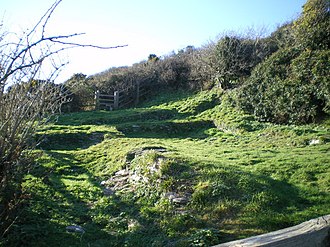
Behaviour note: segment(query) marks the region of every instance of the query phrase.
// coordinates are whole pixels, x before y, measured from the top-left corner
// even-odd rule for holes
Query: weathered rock
[[[129,179],[129,178],[128,174],[127,176],[116,176],[111,178],[111,181],[116,183],[125,181]]]
[[[187,197],[176,197],[172,199],[172,202],[178,204],[185,204],[189,202],[187,201],[189,201]]]
[[[176,207],[175,214],[182,215],[187,215],[191,212],[190,211],[185,209],[186,208],[179,208],[181,207],[177,208]]]
[[[142,180],[142,176],[139,175],[135,173],[130,176],[130,181],[137,182],[138,182]]]
[[[125,169],[124,169],[117,171],[115,174],[115,176],[125,176],[129,175],[129,171]]]
[[[171,192],[167,192],[164,196],[164,197],[169,199],[172,203],[177,204],[187,204],[189,201],[189,197],[185,195],[182,195],[184,196],[177,194],[179,193]]]
[[[119,191],[122,193],[129,192],[133,192],[134,191],[134,187],[129,184],[125,184],[127,185],[122,186],[124,187],[118,188],[118,192]]]
[[[172,201],[174,198],[178,196],[177,193],[173,192],[168,192],[166,193],[165,193],[164,197],[167,198]]]
[[[163,157],[158,157],[154,163],[149,167],[149,169],[151,173],[155,173],[159,171],[162,164],[165,160],[165,158]]]
[[[104,187],[103,193],[108,196],[119,193],[129,192],[133,192],[141,186],[159,186],[165,178],[161,175],[160,171],[163,165],[166,161],[165,157],[160,155],[150,163],[145,168],[145,164],[140,165],[134,163],[134,167],[131,163],[134,158],[141,155],[146,155],[150,152],[167,152],[166,148],[158,147],[146,147],[135,150],[128,154],[126,159],[127,167],[116,172],[107,180],[100,182]],[[168,199],[170,202],[174,204],[176,208],[184,207],[189,201],[191,197],[191,194],[185,193],[170,192],[163,194],[163,197]],[[182,191],[182,187],[181,190],[179,187],[175,189],[178,191]]]

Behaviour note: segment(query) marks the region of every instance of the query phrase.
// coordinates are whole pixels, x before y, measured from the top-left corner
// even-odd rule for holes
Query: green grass
[[[214,90],[193,95],[186,92],[167,92],[138,108],[109,112],[101,111],[74,113],[61,116],[56,124],[47,126],[39,131],[38,135],[45,135],[46,140],[40,147],[40,156],[35,167],[26,178],[24,186],[26,200],[21,214],[13,226],[9,235],[2,243],[6,246],[208,246],[275,230],[294,225],[309,219],[330,213],[330,121],[325,119],[322,123],[300,126],[288,126],[260,123],[231,106],[228,94]],[[130,183],[112,195],[104,195],[101,182],[111,178],[118,170],[125,169],[144,178],[136,183]],[[170,192],[188,198],[188,203],[176,204],[166,196]],[[68,225],[79,225],[85,229],[85,234],[65,232]],[[310,145],[311,140],[319,140],[318,144]],[[157,171],[151,173],[151,167],[157,167]]]

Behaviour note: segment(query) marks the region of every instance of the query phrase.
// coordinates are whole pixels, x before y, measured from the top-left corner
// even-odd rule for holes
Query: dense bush
[[[236,36],[227,36],[220,39],[217,44],[215,50],[215,58],[214,65],[216,72],[217,79],[220,81],[222,88],[226,89],[236,87],[242,80],[250,75],[253,68],[276,50],[277,48],[274,42],[269,42],[272,40],[259,38],[258,37],[252,38],[243,38]]]
[[[65,83],[66,88],[70,91],[70,102],[62,106],[62,111],[66,112],[70,112],[86,110],[93,108],[94,102],[95,88],[90,82],[86,75],[79,73],[80,74],[75,74],[68,80]]]
[[[330,51],[305,51],[301,53],[295,48],[288,48],[279,51],[266,61],[258,66],[255,69],[245,85],[241,87],[239,95],[239,102],[241,107],[257,116],[260,120],[281,123],[303,123],[315,120],[316,118],[324,113],[329,113],[330,82],[328,74],[330,59]]]
[[[294,30],[297,41],[297,45],[301,46],[302,48],[315,49],[329,49],[330,41],[330,0],[309,0],[303,7],[303,12],[301,17],[294,22]]]
[[[239,91],[239,98],[238,103],[243,109],[253,114],[263,121],[269,121],[279,123],[297,123],[299,124],[314,121],[325,114],[329,114],[330,81],[329,77],[330,51],[328,48],[329,40],[329,1],[325,0],[309,0],[304,7],[302,16],[292,25],[285,25],[272,36],[280,46],[278,51],[256,67]]]
[[[161,83],[173,88],[181,88],[186,86],[189,79],[192,64],[190,63],[189,58],[189,54],[185,54],[185,52],[181,50],[178,54],[174,54],[170,56],[169,56],[161,62],[161,66],[159,68],[160,77],[160,81]]]
[[[288,22],[284,24],[279,26],[267,39],[275,45],[277,49],[293,46],[295,41],[295,39],[293,31],[293,24],[292,22]]]

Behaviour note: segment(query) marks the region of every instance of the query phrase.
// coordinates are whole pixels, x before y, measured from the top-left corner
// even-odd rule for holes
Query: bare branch
[[[49,20],[50,20],[51,16],[57,7],[62,1],[63,0],[56,0],[53,4],[45,13],[39,20],[37,23],[32,29],[27,36],[30,36],[35,33],[40,24],[41,26],[42,24],[42,39],[44,36],[45,30]]]
[[[50,41],[63,45],[70,45],[76,47],[87,47],[101,49],[113,49],[126,47],[129,45],[125,44],[127,45],[108,46],[101,46],[89,44],[83,44],[70,42],[66,42],[58,40],[56,40],[57,38],[56,36],[55,39],[50,39]]]

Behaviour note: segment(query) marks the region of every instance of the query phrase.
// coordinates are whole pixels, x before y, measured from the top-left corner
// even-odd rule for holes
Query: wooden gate
[[[122,108],[131,106],[135,106],[140,102],[141,98],[146,96],[151,93],[150,92],[151,90],[146,86],[141,85],[138,82],[135,86],[127,88],[124,90],[117,90],[110,94],[105,94],[98,91],[95,92],[95,108],[98,110],[114,110]]]

